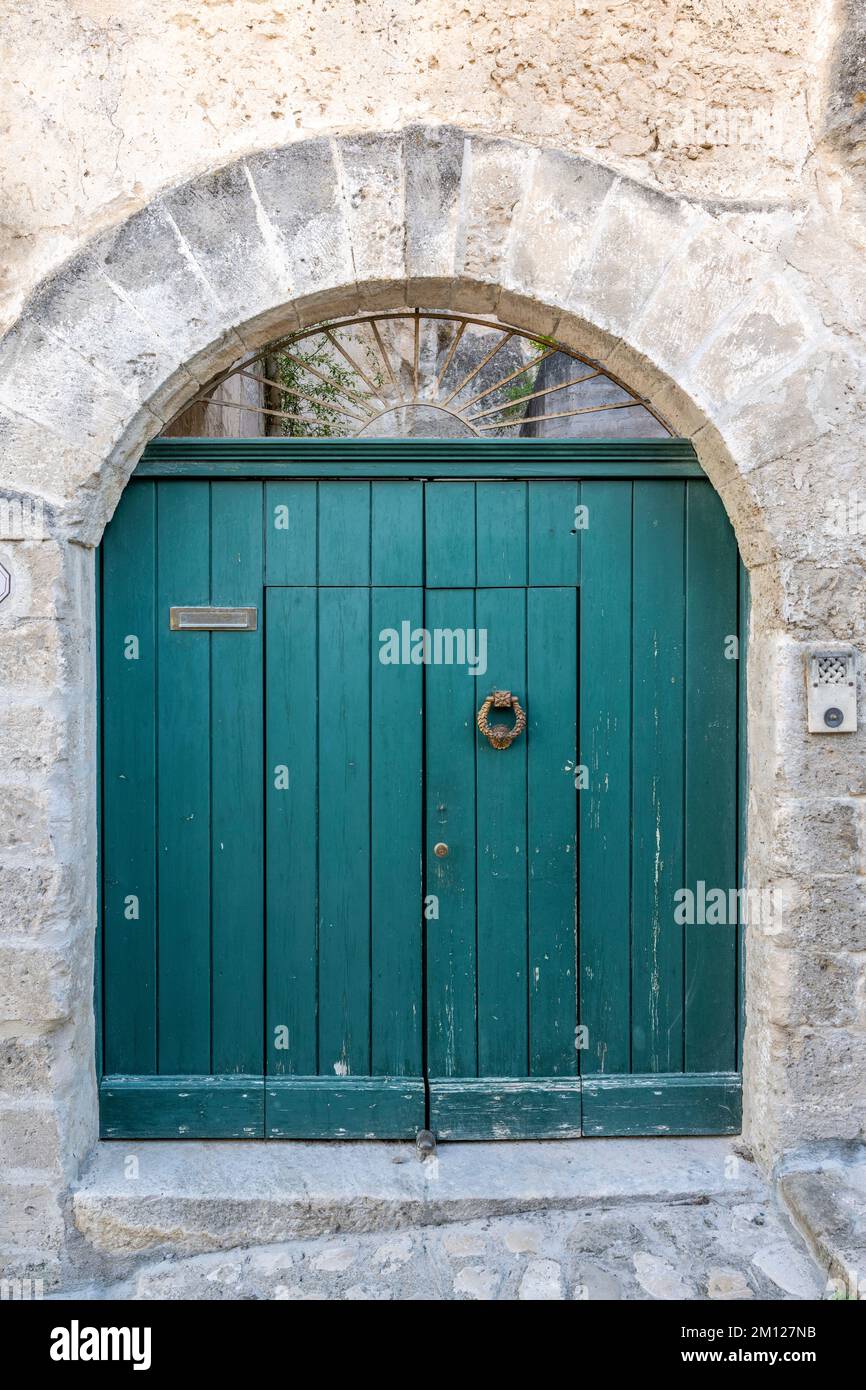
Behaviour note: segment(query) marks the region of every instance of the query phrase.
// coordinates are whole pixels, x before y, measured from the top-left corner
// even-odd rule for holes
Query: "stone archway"
[[[22,1178],[20,1251],[64,1249],[64,1194],[96,1138],[90,987],[95,913],[93,550],[144,444],[215,373],[285,329],[365,308],[424,304],[488,314],[550,336],[599,361],[651,399],[695,449],[729,511],[752,582],[749,871],[754,886],[787,885],[799,903],[776,931],[750,931],[746,1098],[747,1135],[765,1161],[804,1138],[857,1134],[857,1079],[866,1048],[847,1003],[855,968],[831,931],[826,946],[841,977],[838,993],[813,998],[820,965],[806,953],[814,875],[828,862],[852,904],[856,893],[861,811],[842,751],[808,744],[799,703],[803,644],[813,638],[850,640],[862,615],[844,539],[821,534],[804,548],[812,461],[835,430],[823,480],[847,492],[853,434],[852,363],[776,253],[751,241],[749,219],[663,196],[579,157],[443,127],[317,140],[265,152],[166,192],[142,212],[94,242],[40,290],[0,347],[0,488],[39,503],[45,528],[0,549],[13,589],[0,612],[0,639],[9,657],[3,721],[7,820],[0,908],[6,925],[4,1018],[25,1083],[10,1132],[39,1132],[44,1166]]]

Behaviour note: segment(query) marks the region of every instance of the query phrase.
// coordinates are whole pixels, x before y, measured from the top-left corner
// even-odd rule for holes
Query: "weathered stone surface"
[[[500,285],[515,221],[519,214],[519,207],[531,184],[536,152],[512,141],[501,141],[470,139],[465,146],[462,221],[457,257],[460,271],[468,277]]]
[[[772,265],[752,247],[717,224],[699,222],[692,236],[687,239],[661,278],[655,282],[645,307],[628,332],[630,341],[663,369],[681,378],[684,365],[697,351],[720,320],[739,306],[758,281],[767,275]]]
[[[757,388],[754,400],[746,399],[728,411],[723,426],[728,444],[741,469],[746,472],[760,465],[805,448],[843,428],[850,417],[854,401],[863,399],[864,363],[830,341],[786,374]]]
[[[255,1144],[150,1143],[140,1151],[138,1177],[131,1183],[124,1165],[129,1147],[121,1142],[101,1145],[74,1198],[75,1224],[97,1250],[117,1252],[159,1249],[168,1239],[189,1252],[283,1239],[287,1234],[308,1235],[329,1231],[338,1217],[342,1229],[369,1230],[529,1211],[538,1206],[591,1209],[604,1201],[651,1201],[664,1205],[701,1192],[726,1203],[762,1191],[755,1167],[741,1162],[733,1175],[728,1171],[731,1148],[728,1140],[654,1140],[522,1144],[513,1150],[496,1144],[449,1144],[442,1157],[419,1164],[405,1145],[352,1144],[349,1168],[346,1147],[339,1144]]]
[[[521,202],[513,236],[511,254],[503,269],[502,282],[507,289],[566,307],[568,292],[577,269],[585,259],[592,230],[604,201],[615,181],[609,171],[592,162],[553,151],[543,151],[534,163],[531,181]]]
[[[344,210],[355,278],[362,289],[365,307],[377,307],[377,289],[381,284],[404,280],[406,273],[405,244],[405,172],[402,136],[358,135],[335,141],[335,149],[344,203]]]
[[[731,1209],[712,1200],[663,1208],[631,1201],[617,1208],[591,1207],[580,1213],[580,1237],[574,1240],[574,1213],[538,1208],[521,1220],[520,1250],[512,1250],[507,1235],[517,1227],[508,1215],[473,1221],[455,1215],[444,1225],[406,1227],[383,1241],[378,1232],[345,1232],[232,1251],[145,1262],[122,1284],[110,1284],[113,1271],[107,1264],[89,1274],[93,1282],[75,1290],[76,1297],[116,1297],[144,1300],[267,1298],[278,1300],[460,1300],[475,1301],[640,1300],[688,1297],[697,1300],[794,1300],[820,1297],[824,1281],[782,1222],[765,1190],[763,1201]]]
[[[66,678],[67,668],[63,628],[53,619],[35,619],[6,623],[0,622],[0,667],[4,689],[9,692],[28,693],[57,689]]]
[[[862,1147],[853,1150],[839,1151],[814,1160],[816,1167],[782,1169],[778,1184],[780,1199],[819,1266],[826,1274],[829,1289],[838,1296],[863,1299],[866,1295],[866,1161]],[[810,1161],[805,1153],[801,1160],[794,1158],[793,1163]]]
[[[25,1179],[19,1183],[7,1182],[0,1183],[0,1230],[2,1237],[0,1248],[0,1266],[12,1276],[24,1272],[13,1251],[39,1252],[42,1259],[48,1259],[54,1268],[52,1256],[62,1244],[64,1235],[63,1221],[57,1198],[56,1187],[48,1183]]]
[[[91,255],[102,276],[127,300],[139,317],[169,349],[169,360],[177,367],[186,362],[188,376],[199,379],[192,365],[195,355],[221,336],[232,320],[183,238],[166,203],[156,202],[101,238],[94,246]],[[150,397],[155,413],[170,419],[167,409],[161,408],[159,391]],[[160,382],[170,375],[166,365],[159,372]]]
[[[61,1140],[59,1130],[59,1115],[47,1100],[39,1105],[28,1098],[0,1105],[0,1169],[6,1172],[11,1169],[40,1170],[59,1170],[61,1158]]]
[[[461,216],[461,184],[467,138],[462,131],[444,127],[411,127],[404,135],[405,183],[405,233],[407,274],[411,277],[453,279],[457,270],[457,253]]]
[[[780,277],[765,285],[727,319],[685,375],[684,384],[693,387],[699,399],[718,403],[723,408],[744,392],[754,391],[756,384],[791,366],[805,347],[819,343],[827,332],[817,312]]]
[[[566,302],[570,311],[587,317],[600,327],[617,334],[625,334],[640,313],[668,265],[678,259],[684,239],[695,232],[701,217],[700,211],[687,202],[666,197],[658,191],[626,183],[617,183],[606,199],[587,254],[567,294]]]
[[[227,313],[222,319],[239,323],[292,298],[292,280],[282,236],[270,221],[262,205],[249,167],[243,161],[205,176],[164,196],[163,205],[191,260],[186,271],[192,276],[194,265]],[[297,189],[298,198],[304,197],[301,188]]]
[[[271,256],[282,256],[288,275],[288,290],[281,302],[306,296],[334,285],[354,281],[350,244],[332,144],[325,139],[288,146],[284,149],[252,156],[246,163],[261,210],[266,237],[272,244]]]
[[[46,333],[35,321],[27,320],[7,334],[0,342],[0,406],[41,426],[60,437],[62,447],[85,453],[105,453],[122,433],[134,397],[110,378],[101,375],[61,340]]]
[[[0,945],[0,1022],[24,1023],[36,1027],[50,1025],[68,1018],[77,999],[75,977],[64,952],[51,948],[28,945]]]
[[[17,935],[30,936],[68,921],[80,893],[86,871],[84,866],[65,866],[53,859],[44,863],[32,862],[25,863],[7,862],[1,866],[4,891],[0,903],[0,936],[9,937]]]

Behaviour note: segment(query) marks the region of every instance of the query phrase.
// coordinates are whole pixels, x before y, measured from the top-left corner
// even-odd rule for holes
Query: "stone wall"
[[[96,883],[93,550],[145,442],[218,371],[280,330],[373,305],[423,304],[490,314],[555,337],[602,364],[649,398],[695,446],[732,519],[751,576],[749,870],[752,886],[779,889],[786,910],[748,931],[746,1135],[765,1163],[811,1139],[861,1136],[866,1118],[866,861],[866,726],[854,736],[806,735],[802,660],[815,645],[862,644],[866,623],[863,466],[866,424],[860,90],[844,57],[859,13],[797,3],[779,14],[723,0],[706,6],[517,4],[474,15],[441,5],[411,6],[142,5],[121,19],[96,0],[65,4],[17,7],[5,37],[15,115],[7,119],[5,231],[13,248],[5,305],[10,328],[0,345],[0,495],[32,503],[40,524],[0,546],[13,591],[0,606],[0,1061],[0,1228],[12,1244],[3,1266],[56,1271],[66,1256],[68,1188],[96,1138],[91,992]],[[639,143],[675,96],[785,105],[794,151]],[[459,110],[471,129],[439,123]]]

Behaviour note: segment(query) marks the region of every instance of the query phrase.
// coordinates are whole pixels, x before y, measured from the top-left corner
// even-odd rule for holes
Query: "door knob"
[[[433,846],[433,851],[436,856],[441,858],[447,856],[449,852],[449,848],[447,844],[443,842],[438,842]]]

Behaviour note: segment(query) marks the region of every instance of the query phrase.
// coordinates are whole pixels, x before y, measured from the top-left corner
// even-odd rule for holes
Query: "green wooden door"
[[[102,561],[103,920],[101,961],[102,1123],[105,1136],[408,1138],[427,1124],[442,1138],[729,1132],[739,1128],[737,924],[679,919],[682,890],[737,887],[737,704],[738,558],[719,498],[701,477],[556,481],[201,480],[133,480],[104,538]],[[512,690],[527,713],[526,730],[506,749],[494,749],[476,727],[477,710],[492,688]],[[254,606],[255,631],[171,631],[171,606]]]

